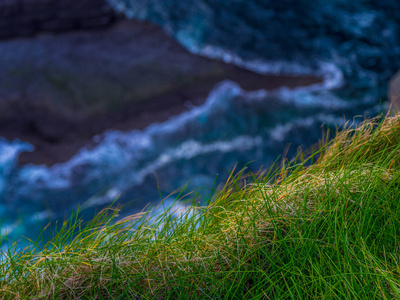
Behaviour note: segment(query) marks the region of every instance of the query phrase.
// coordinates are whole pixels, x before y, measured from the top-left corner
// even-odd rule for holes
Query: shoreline
[[[2,112],[0,119],[0,136],[10,139],[19,139],[31,143],[36,149],[32,152],[22,152],[19,159],[19,165],[32,164],[49,166],[70,160],[82,147],[93,145],[92,137],[111,129],[125,131],[144,128],[155,122],[162,122],[173,116],[188,110],[187,103],[197,106],[203,103],[215,85],[226,79],[236,82],[245,90],[271,90],[281,87],[295,88],[323,82],[322,78],[310,76],[272,75],[260,75],[233,65],[194,55],[190,53],[155,25],[145,22],[126,20],[104,30],[68,32],[0,42],[0,53],[11,54],[12,49],[22,46],[25,64],[30,63],[32,69],[15,72],[15,65],[20,63],[19,57],[14,57],[15,64],[5,70],[10,74],[17,74],[14,78],[0,82],[0,108]],[[42,52],[49,51],[49,55],[36,64],[38,57],[29,56],[30,45],[39,45]],[[98,95],[89,101],[84,95],[88,88],[86,82],[95,88],[88,92]],[[54,79],[62,71],[66,74],[63,82],[58,78]],[[49,79],[58,89],[63,88],[60,92],[43,79]],[[104,89],[110,82],[115,84],[108,90]],[[29,82],[19,90],[22,82]],[[49,76],[44,72],[53,73]]]

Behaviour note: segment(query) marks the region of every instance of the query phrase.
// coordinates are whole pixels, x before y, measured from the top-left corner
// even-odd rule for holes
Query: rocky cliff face
[[[92,28],[108,26],[113,23],[117,19],[117,15],[105,0],[4,0],[0,0],[0,39],[5,39],[20,36],[26,36],[33,35],[40,32],[57,32],[85,28]]]
[[[0,41],[0,136],[10,139],[18,138],[29,141],[36,147],[36,152],[21,154],[21,163],[42,163],[51,164],[67,160],[94,136],[111,128],[126,130],[134,128],[143,128],[155,121],[164,121],[170,116],[186,110],[185,103],[189,102],[195,105],[202,103],[215,84],[225,79],[229,79],[238,83],[245,89],[254,90],[263,88],[268,90],[283,86],[291,87],[307,85],[320,82],[320,78],[287,76],[262,76],[225,63],[192,55],[155,25],[145,22],[130,20],[123,20],[104,30],[82,30],[72,31],[61,34],[42,34],[36,37],[18,38]]]
[[[400,71],[394,75],[391,80],[389,86],[388,99],[389,97],[392,108],[391,113],[392,111],[392,115],[396,114],[396,112],[400,112]]]

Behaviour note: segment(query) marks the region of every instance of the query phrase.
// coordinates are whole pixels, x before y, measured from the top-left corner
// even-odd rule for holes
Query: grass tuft
[[[17,244],[9,248],[0,263],[0,299],[235,299],[400,299],[400,115],[391,118],[367,120],[356,128],[346,128],[305,160],[288,162],[259,176],[254,176],[244,184],[241,176],[233,176],[206,206],[190,206],[178,217],[172,217],[173,207],[154,217],[144,212],[116,222],[117,210],[105,210],[84,227],[77,212],[72,215],[45,245],[33,242],[21,251],[17,251]]]

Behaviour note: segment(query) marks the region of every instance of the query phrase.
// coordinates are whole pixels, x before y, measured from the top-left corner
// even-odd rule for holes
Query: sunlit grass
[[[33,242],[25,249],[17,251],[18,243],[9,248],[0,264],[0,299],[332,299],[400,299],[400,115],[379,122],[375,120],[366,121],[355,129],[343,129],[332,142],[321,144],[321,149],[303,161],[288,161],[270,171],[256,177],[233,176],[206,206],[190,206],[177,217],[172,214],[173,207],[155,217],[143,213],[115,222],[116,210],[106,210],[84,227],[77,213],[71,216],[45,245]]]

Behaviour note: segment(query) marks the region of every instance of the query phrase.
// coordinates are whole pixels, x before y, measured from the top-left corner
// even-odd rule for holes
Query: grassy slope
[[[237,178],[232,178],[209,205],[190,209],[179,218],[172,218],[169,212],[159,215],[156,221],[146,221],[146,214],[138,215],[116,223],[101,215],[84,228],[75,216],[65,223],[52,242],[41,247],[34,244],[18,254],[11,249],[0,265],[0,298],[9,299],[193,299],[358,299],[400,299],[400,116],[389,118],[378,124],[374,121],[366,122],[356,129],[345,130],[308,160],[316,159],[315,163],[287,163],[278,171],[254,179],[242,189]],[[79,229],[78,236],[72,236]]]

